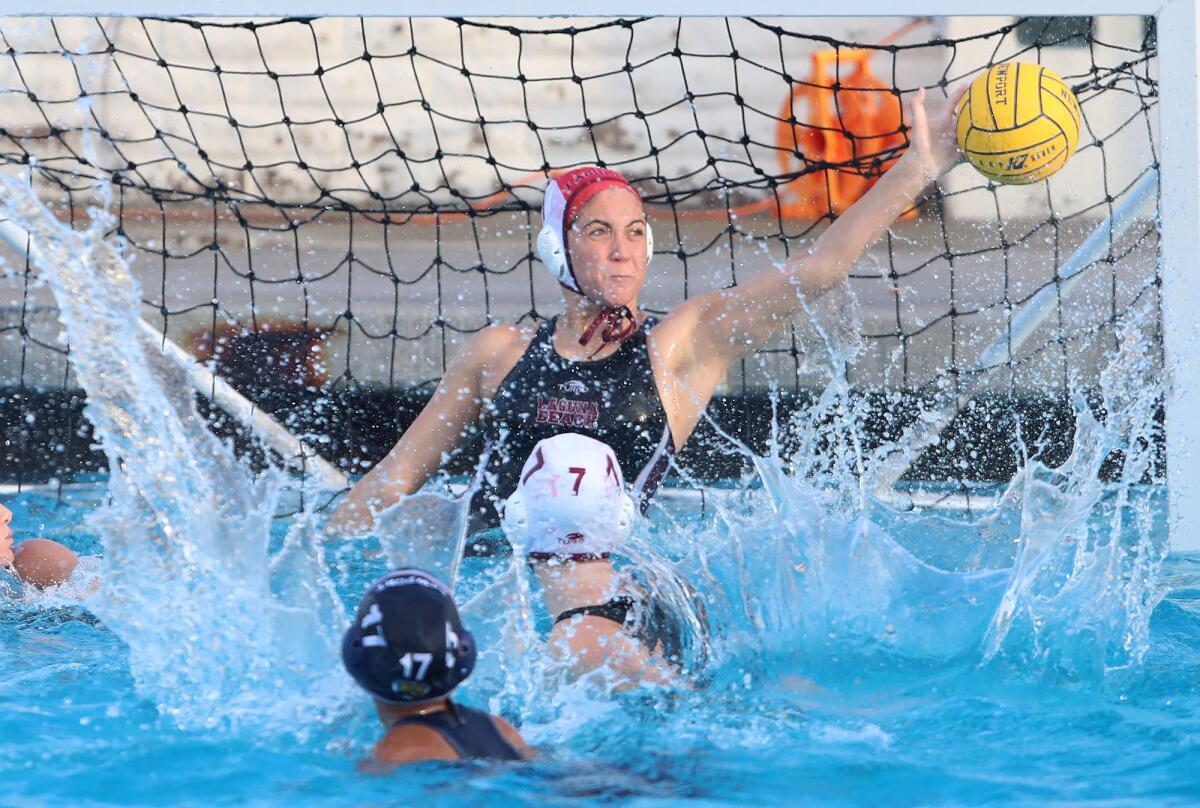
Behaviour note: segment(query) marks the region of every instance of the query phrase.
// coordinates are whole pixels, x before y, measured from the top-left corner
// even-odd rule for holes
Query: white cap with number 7
[[[534,560],[603,560],[628,537],[636,517],[635,505],[624,489],[624,481],[620,466],[611,448],[602,442],[577,433],[562,433],[538,442],[525,463],[515,491],[505,503],[502,524],[506,536],[514,548]]]

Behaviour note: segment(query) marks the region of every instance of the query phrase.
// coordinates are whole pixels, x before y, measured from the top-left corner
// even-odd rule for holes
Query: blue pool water
[[[140,294],[99,210],[93,227],[65,229],[18,184],[0,175],[4,212],[33,235],[40,270],[58,302],[96,438],[109,458],[110,477],[52,495],[29,491],[8,500],[19,537],[46,535],[96,559],[68,591],[43,595],[0,584],[0,805],[104,805],[611,804],[901,804],[1064,801],[1191,802],[1199,796],[1200,558],[1167,556],[1165,492],[1144,482],[1150,474],[1164,375],[1144,341],[1147,312],[1131,312],[1099,386],[1104,422],[1078,402],[1074,451],[1056,470],[1029,461],[986,514],[892,508],[869,495],[883,455],[864,457],[843,369],[856,350],[829,330],[829,386],[813,407],[784,424],[792,456],[750,457],[756,478],[711,500],[705,513],[662,506],[622,552],[683,629],[692,673],[678,688],[614,694],[593,681],[564,682],[538,648],[546,622],[505,557],[466,560],[457,592],[482,651],[462,699],[506,714],[542,753],[536,761],[513,766],[417,765],[385,777],[360,775],[355,766],[381,731],[366,701],[340,669],[337,647],[351,604],[391,562],[445,563],[438,519],[412,544],[394,543],[414,523],[404,502],[380,521],[397,529],[370,540],[325,545],[320,514],[296,506],[321,500],[275,469],[255,476],[207,431],[182,373],[137,327]]]
[[[1143,660],[1126,671],[1087,667],[1093,650],[1059,648],[1058,664],[1040,667],[1037,659],[1054,659],[1056,648],[1012,648],[1011,660],[982,661],[987,615],[995,610],[998,591],[989,581],[960,575],[962,614],[937,614],[947,583],[902,570],[888,586],[908,601],[889,604],[891,628],[832,600],[824,615],[747,617],[736,612],[745,604],[708,592],[711,619],[742,632],[693,691],[604,697],[543,692],[525,717],[525,732],[544,750],[540,761],[513,767],[421,765],[384,777],[357,774],[355,764],[379,730],[365,703],[345,681],[331,698],[335,708],[322,716],[295,694],[248,686],[276,722],[227,723],[210,729],[177,723],[134,685],[126,644],[82,607],[54,599],[0,600],[0,805],[214,804],[369,805],[435,800],[440,804],[606,804],[621,798],[648,804],[958,803],[1102,800],[1189,801],[1200,794],[1200,559],[1171,556],[1160,571],[1168,594],[1153,610]],[[103,502],[106,488],[101,483],[67,488],[62,498],[35,492],[6,500],[21,527],[91,554],[101,551],[101,540],[84,526],[84,517]],[[893,514],[892,533],[916,553],[937,548],[947,562],[957,544],[964,567],[975,566],[981,547],[989,563],[1013,551],[1001,528],[989,541],[964,543],[977,530],[961,519]],[[344,562],[338,590],[349,604],[385,562]],[[486,579],[504,559],[468,559],[464,587]],[[847,602],[870,600],[869,580],[840,580]],[[689,528],[716,548],[720,537],[694,516],[667,530]],[[1158,518],[1155,530],[1163,530],[1161,491],[1141,491]],[[766,572],[750,552],[743,560],[757,578]],[[279,545],[287,527],[281,520],[274,532]],[[474,691],[465,697],[481,703],[489,694]],[[1066,631],[1046,635],[1068,644]]]

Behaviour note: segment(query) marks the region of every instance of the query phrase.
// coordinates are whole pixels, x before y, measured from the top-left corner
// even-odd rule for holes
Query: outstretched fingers
[[[964,83],[949,92],[942,117],[943,123],[942,129],[945,130],[953,131],[955,123],[955,115],[959,102],[969,89],[969,84]]]
[[[936,179],[939,172],[937,167],[931,158],[932,147],[927,115],[924,105],[927,91],[923,87],[918,90],[911,103],[912,128],[911,147],[916,151],[926,174],[930,180]]]
[[[921,86],[918,90],[911,104],[915,128],[927,123],[927,119],[924,104],[926,97],[926,89]]]
[[[956,114],[959,103],[969,88],[969,83],[964,83],[949,92],[940,120],[937,135],[940,139],[941,152],[940,161],[940,170],[944,171],[962,159],[963,156],[958,146],[956,131]]]
[[[959,101],[966,90],[964,86],[956,88],[950,93],[944,106],[937,117],[937,127],[930,127],[925,104],[927,93],[925,88],[920,88],[914,97],[911,106],[913,125],[912,141],[930,180],[934,180],[961,157],[955,137],[955,111]]]

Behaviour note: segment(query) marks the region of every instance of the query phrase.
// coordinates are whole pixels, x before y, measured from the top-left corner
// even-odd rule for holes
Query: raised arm
[[[767,269],[746,283],[694,298],[677,309],[681,326],[691,332],[685,342],[694,346],[694,362],[720,366],[721,372],[736,359],[762,346],[781,326],[800,312],[805,298],[818,295],[844,280],[865,248],[882,234],[912,204],[918,193],[960,157],[954,137],[954,108],[963,89],[953,94],[932,131],[927,121],[922,88],[912,103],[912,139],[908,150],[870,190],[827,228],[811,248],[789,259],[785,264]]]
[[[334,536],[358,535],[370,529],[374,522],[373,513],[396,503],[402,497],[417,491],[438,468],[446,455],[458,448],[466,435],[479,418],[482,402],[481,377],[504,335],[494,326],[482,330],[461,350],[448,367],[432,398],[384,459],[354,485],[328,522],[327,531]]]

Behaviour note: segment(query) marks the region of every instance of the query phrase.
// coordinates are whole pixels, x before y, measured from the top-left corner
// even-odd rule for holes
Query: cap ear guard
[[[506,537],[514,549],[524,553],[528,547],[528,523],[527,512],[520,487],[505,501],[501,518],[501,527]]]
[[[477,660],[477,646],[471,633],[464,628],[459,637],[459,648],[456,654],[458,664],[453,668],[457,678],[456,686],[467,679],[473,671]]]
[[[614,544],[618,546],[625,543],[631,533],[639,515],[639,511],[632,498],[626,493],[622,493],[621,508]]]
[[[551,225],[544,223],[536,242],[536,249],[539,258],[561,284],[577,292],[581,293],[568,265],[563,243]]]

